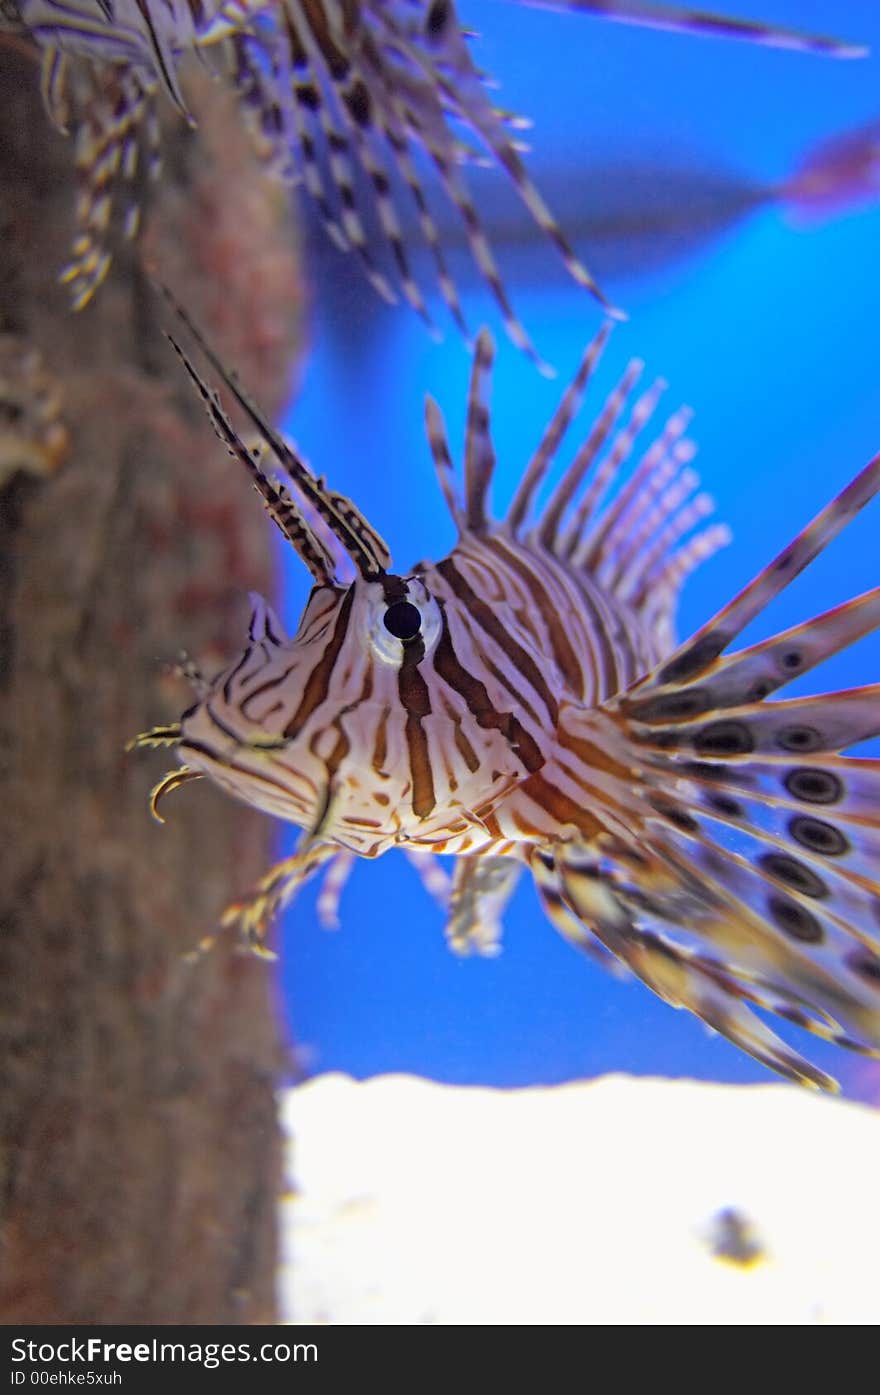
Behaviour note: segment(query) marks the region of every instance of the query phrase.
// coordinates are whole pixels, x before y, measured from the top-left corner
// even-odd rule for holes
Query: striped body
[[[112,224],[119,217],[124,235],[132,237],[138,226],[135,174],[141,160],[154,178],[159,168],[155,98],[161,90],[190,122],[180,68],[194,51],[207,60],[238,95],[242,115],[270,172],[305,188],[334,244],[356,256],[375,289],[390,302],[401,296],[431,325],[427,300],[411,266],[411,249],[420,242],[430,256],[438,288],[456,324],[468,332],[419,166],[422,161],[461,221],[465,241],[516,345],[537,356],[505,290],[493,251],[461,168],[486,160],[506,171],[531,217],[557,250],[574,282],[604,299],[527,173],[517,132],[527,123],[496,106],[471,53],[452,0],[63,0],[14,0],[15,19],[0,20],[35,39],[43,54],[43,92],[49,114],[60,130],[76,129],[79,190],[74,255],[64,274],[77,309],[86,303],[109,269]],[[555,7],[595,14],[608,20],[729,37],[836,56],[851,56],[862,51],[842,43],[674,6],[625,0],[563,0]]]
[[[510,538],[466,536],[448,559],[407,582],[434,625],[417,662],[398,664],[393,639],[381,630],[385,601],[380,583],[357,581],[348,591],[316,587],[293,641],[283,640],[276,620],[259,601],[251,624],[252,638],[245,655],[214,681],[210,694],[182,724],[181,758],[250,803],[308,829],[314,825],[329,787],[334,790],[321,835],[362,856],[376,856],[398,843],[432,852],[514,851],[514,845],[557,836],[559,824],[550,804],[562,801],[569,779],[563,776],[553,797],[545,768],[564,702],[595,705],[629,685],[660,657],[655,634],[637,613],[549,555]],[[267,739],[285,743],[268,759],[259,743]],[[584,806],[580,831],[595,824]]]
[[[182,782],[208,776],[230,793],[305,829],[299,848],[227,916],[259,945],[274,913],[322,866],[329,874],[320,905],[330,917],[352,856],[374,857],[396,846],[420,858],[430,890],[447,903],[449,941],[455,949],[492,950],[516,874],[527,866],[555,926],[583,951],[622,963],[670,1002],[687,1007],[752,1055],[790,1078],[827,1087],[833,1083],[752,1013],[754,1004],[851,1050],[880,1050],[880,763],[840,753],[880,733],[880,685],[806,698],[767,701],[778,689],[880,624],[880,588],[763,642],[735,650],[737,636],[880,490],[879,456],[755,580],[684,644],[675,645],[673,626],[679,588],[690,570],[727,540],[692,470],[685,409],[653,428],[662,382],[636,394],[641,365],[631,363],[539,513],[533,505],[609,335],[606,325],[590,346],[500,522],[487,507],[494,462],[488,402],[492,344],[485,332],[478,339],[468,405],[463,487],[459,490],[439,409],[427,402],[428,441],[460,538],[449,558],[397,575],[384,542],[351,502],[316,477],[275,431],[202,341],[202,348],[256,428],[285,481],[266,474],[262,454],[243,445],[213,392],[178,349],[221,438],[249,473],[273,520],[311,571],[316,583],[296,634],[288,640],[264,601],[256,599],[245,652],[213,681],[200,683],[198,700],[179,723],[147,733],[135,744],[173,746],[182,762],[153,791],[153,805]],[[454,874],[447,880],[426,853],[451,855]]]

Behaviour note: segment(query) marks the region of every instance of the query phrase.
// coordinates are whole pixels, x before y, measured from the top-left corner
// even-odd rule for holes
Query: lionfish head
[[[255,595],[245,650],[210,682],[202,683],[198,699],[177,724],[146,733],[133,744],[174,746],[182,765],[153,790],[154,813],[159,797],[186,780],[207,775],[236,797],[299,825],[313,836],[371,857],[394,843],[462,833],[523,771],[504,732],[482,732],[467,691],[433,702],[429,690],[434,665],[454,662],[443,601],[432,594],[429,569],[402,576],[394,571],[386,544],[352,502],[314,475],[245,394],[182,311],[178,313],[262,439],[262,446],[253,450],[238,435],[218,398],[174,339],[172,343],[203,400],[219,437],[247,470],[272,519],[310,571],[315,582],[294,636],[288,637],[267,602]],[[267,452],[284,476],[284,483],[264,467]]]
[[[378,853],[390,841],[405,840],[407,827],[428,812],[414,787],[406,752],[408,719],[412,729],[420,679],[417,667],[436,644],[441,625],[440,610],[419,578],[383,573],[377,576],[360,576],[345,586],[329,579],[313,587],[295,634],[288,638],[267,602],[254,595],[245,651],[212,680],[181,720],[177,753],[188,769],[208,775],[234,796],[361,853]]]

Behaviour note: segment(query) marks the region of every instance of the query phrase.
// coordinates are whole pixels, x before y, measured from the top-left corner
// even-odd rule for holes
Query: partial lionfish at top
[[[160,87],[189,120],[178,68],[188,51],[215,55],[216,65],[238,94],[242,110],[270,169],[305,185],[333,242],[357,256],[377,292],[393,302],[398,292],[430,323],[430,312],[411,267],[411,236],[406,223],[414,221],[432,260],[439,289],[457,325],[466,333],[461,305],[416,163],[425,154],[441,188],[461,218],[467,244],[515,343],[534,356],[527,334],[514,311],[460,166],[483,155],[506,170],[533,219],[556,247],[573,279],[606,303],[592,277],[573,250],[524,167],[516,132],[524,123],[492,103],[451,0],[114,0],[13,0],[11,23],[30,34],[44,50],[43,91],[50,115],[61,129],[77,128],[78,224],[72,260],[64,273],[77,307],[85,304],[110,267],[108,240],[116,206],[124,206],[123,233],[132,236],[139,223],[133,183],[139,160],[146,159],[151,175],[159,171],[155,97]],[[680,7],[611,0],[564,0],[551,7],[580,10],[616,21],[735,37],[839,57],[862,52],[850,45]],[[459,129],[480,148],[474,150],[461,139]],[[381,249],[367,230],[375,222]],[[395,270],[392,277],[385,268],[386,252]]]
[[[426,423],[436,469],[460,536],[449,557],[397,574],[385,544],[349,500],[331,490],[278,435],[210,350],[207,358],[262,437],[263,452],[248,449],[187,356],[179,351],[223,442],[249,473],[274,521],[316,580],[295,635],[289,639],[265,602],[256,597],[245,648],[174,725],[147,733],[134,744],[176,747],[182,765],[157,785],[152,802],[184,781],[207,776],[234,795],[305,829],[300,848],[228,915],[259,945],[270,917],[317,868],[330,864],[329,910],[353,856],[374,857],[394,848],[455,859],[447,906],[454,947],[490,945],[517,870],[529,869],[556,928],[584,951],[620,961],[666,1000],[689,1009],[750,1054],[792,1079],[829,1087],[831,1080],[773,1033],[754,1005],[840,1045],[874,1054],[880,1045],[880,763],[840,752],[880,733],[880,685],[778,702],[769,696],[880,624],[880,588],[762,642],[735,650],[738,635],[880,489],[878,457],[756,579],[685,643],[676,645],[672,625],[682,579],[726,539],[692,470],[687,411],[678,410],[656,431],[651,426],[664,384],[636,388],[643,366],[630,364],[540,513],[533,505],[610,332],[607,324],[589,347],[501,521],[492,518],[488,497],[494,466],[488,399],[492,344],[485,331],[477,342],[468,405],[463,480],[459,486],[439,408],[429,400]],[[443,876],[429,863],[431,890],[444,894]]]

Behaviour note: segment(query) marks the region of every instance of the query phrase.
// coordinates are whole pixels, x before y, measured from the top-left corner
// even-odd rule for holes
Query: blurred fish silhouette
[[[492,103],[484,74],[474,65],[452,0],[63,0],[5,0],[0,25],[31,35],[43,51],[43,91],[48,111],[59,129],[77,131],[76,162],[80,185],[73,256],[64,273],[77,308],[85,305],[109,269],[108,231],[118,202],[124,235],[133,236],[139,219],[134,181],[141,160],[153,178],[159,169],[155,101],[161,90],[190,121],[180,74],[182,61],[190,51],[210,60],[233,86],[268,167],[283,178],[304,184],[336,246],[355,253],[374,288],[389,302],[397,295],[375,242],[389,248],[397,288],[430,325],[425,297],[412,270],[409,233],[403,230],[401,207],[413,207],[420,240],[430,253],[440,292],[461,331],[468,333],[418,166],[423,156],[459,217],[474,261],[494,296],[510,337],[520,348],[537,357],[505,291],[495,257],[460,167],[486,159],[505,170],[535,223],[556,248],[573,280],[606,303],[590,272],[582,264],[526,170],[517,133],[526,123]],[[850,44],[674,6],[623,0],[560,0],[545,7],[593,14],[606,20],[725,37],[843,58],[863,52]]]
[[[789,209],[799,221],[808,222],[841,215],[861,206],[867,206],[880,200],[880,121],[870,123],[821,143],[810,152],[792,175],[769,194]]]
[[[880,490],[880,455],[735,598],[681,645],[673,635],[679,591],[689,572],[728,539],[689,465],[688,411],[673,412],[630,472],[625,467],[655,413],[664,384],[635,392],[643,365],[631,363],[540,513],[533,505],[610,332],[607,322],[588,348],[500,522],[487,509],[494,462],[487,392],[494,350],[485,330],[477,341],[468,403],[463,489],[460,493],[439,408],[428,399],[427,432],[440,484],[460,536],[448,558],[397,574],[384,541],[352,503],[318,478],[280,437],[190,325],[208,360],[260,436],[262,451],[245,446],[213,392],[175,343],[221,440],[248,472],[274,522],[316,582],[293,639],[257,596],[244,650],[227,669],[197,687],[198,699],[179,722],[144,733],[131,746],[174,748],[182,764],[154,787],[151,808],[180,784],[207,776],[231,794],[306,830],[297,850],[225,917],[259,950],[271,918],[319,868],[331,868],[321,907],[330,917],[353,856],[376,857],[393,848],[454,858],[446,928],[453,949],[492,949],[506,900],[521,869],[530,870],[553,925],[584,952],[623,963],[670,1004],[686,1007],[745,1051],[792,1080],[831,1088],[834,1082],[770,1030],[753,1006],[868,1056],[880,1052],[880,762],[840,753],[880,733],[880,685],[773,702],[768,697],[880,625],[880,587],[764,641],[728,652],[745,629]],[[430,891],[438,890],[439,865],[429,861]]]
[[[572,238],[590,244],[593,269],[600,277],[633,275],[689,257],[760,210],[775,206],[795,229],[808,232],[816,225],[880,203],[880,120],[815,144],[787,176],[774,183],[760,183],[744,174],[693,156],[671,163],[628,154],[612,163],[584,163],[575,171],[544,167],[541,183],[550,200],[566,201],[566,226]],[[484,223],[494,245],[504,249],[508,258],[531,256],[537,244],[529,228],[517,217],[511,198],[496,194]],[[326,299],[332,304],[335,294],[352,304],[353,285],[327,285]],[[461,241],[453,224],[440,223],[444,244],[453,253]]]

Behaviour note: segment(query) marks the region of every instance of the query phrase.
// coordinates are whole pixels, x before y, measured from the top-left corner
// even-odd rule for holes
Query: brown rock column
[[[51,130],[39,102],[36,67],[22,50],[5,47],[0,57],[0,468],[18,440],[39,468],[68,446],[65,461],[50,475],[16,471],[0,487],[0,1323],[244,1323],[273,1321],[280,1150],[273,1089],[283,1057],[271,968],[224,943],[194,967],[181,957],[271,862],[273,825],[199,782],[168,797],[164,829],[150,821],[148,789],[173,760],[124,753],[125,740],[153,724],[175,719],[189,702],[188,689],[166,669],[183,647],[208,669],[240,649],[247,617],[246,590],[273,588],[272,542],[263,510],[211,430],[160,330],[164,315],[130,252],[118,255],[108,280],[85,311],[73,316],[57,279],[73,226],[72,144]],[[152,192],[147,240],[152,261],[271,410],[283,402],[300,333],[301,285],[285,195],[261,175],[229,101],[196,67],[193,91],[201,129],[166,122],[165,175]]]

